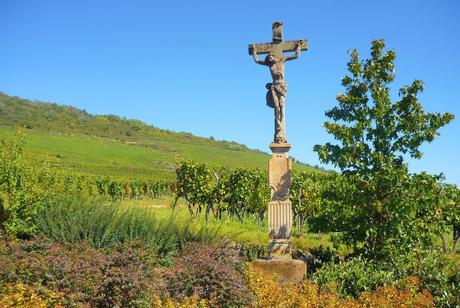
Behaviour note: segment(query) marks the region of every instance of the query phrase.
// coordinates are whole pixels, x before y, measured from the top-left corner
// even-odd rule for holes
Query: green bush
[[[39,213],[36,218],[36,224],[41,235],[50,240],[68,243],[77,243],[86,241],[96,248],[110,248],[117,244],[135,240],[139,240],[149,247],[159,258],[163,265],[170,265],[173,257],[180,248],[190,241],[201,242],[210,242],[216,239],[217,228],[212,228],[206,225],[198,225],[190,220],[173,215],[167,220],[157,220],[153,211],[147,209],[127,207],[117,204],[97,201],[82,203],[75,200],[67,200],[69,201],[56,204]]]
[[[441,252],[434,250],[423,250],[419,251],[415,250],[412,254],[405,255],[401,254],[392,256],[389,261],[373,262],[366,259],[354,258],[336,264],[332,263],[328,263],[314,273],[313,278],[320,288],[327,289],[332,289],[340,295],[351,296],[357,297],[361,291],[372,291],[379,287],[386,285],[394,285],[397,281],[402,280],[408,277],[417,277],[420,282],[421,288],[426,289],[433,295],[433,300],[436,306],[457,307],[460,303],[460,264],[454,262]]]
[[[427,289],[433,296],[436,306],[455,307],[460,306],[460,264],[451,259],[445,254],[438,250],[434,249],[430,250],[414,250],[411,254],[405,255],[397,255],[393,256],[392,261],[383,266],[394,269],[398,277],[415,276],[419,278],[423,288]]]
[[[313,280],[322,288],[337,292],[337,294],[344,296],[358,296],[361,292],[373,290],[385,284],[391,284],[396,281],[394,273],[390,271],[383,271],[374,263],[365,259],[358,258],[354,258],[347,261],[341,262],[336,264],[332,263],[327,264],[317,271],[313,276]]]
[[[23,150],[25,139],[25,135],[23,130],[18,129],[17,133],[12,140],[0,139],[0,226],[4,228],[7,233],[16,236],[24,238],[29,237],[36,232],[36,228],[32,221],[34,216],[38,210],[44,206],[45,190],[37,185],[38,181],[38,174],[36,169],[28,165],[23,157]]]
[[[251,261],[260,258],[267,258],[269,255],[268,245],[254,244],[244,243],[246,244],[243,244],[239,245],[239,252],[240,256],[244,258],[245,261]]]

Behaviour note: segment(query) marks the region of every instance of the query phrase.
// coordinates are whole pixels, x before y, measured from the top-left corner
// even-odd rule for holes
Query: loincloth
[[[274,91],[275,92],[277,96],[281,96],[285,97],[287,92],[287,84],[285,83],[268,83],[267,82],[266,87],[268,90],[266,96],[266,103],[269,107],[273,108],[276,106],[274,104],[274,100],[272,96]]]

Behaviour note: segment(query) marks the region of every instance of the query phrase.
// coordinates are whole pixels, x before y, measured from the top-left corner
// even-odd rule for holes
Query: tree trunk
[[[206,222],[207,224],[209,220],[209,213],[212,207],[212,204],[208,203],[206,206],[205,218]]]
[[[218,219],[218,210],[214,207],[212,207],[211,209],[211,213],[212,212],[215,219]]]
[[[235,213],[240,222],[242,223],[243,221],[239,213],[236,211]]]
[[[198,205],[196,211],[196,215],[197,217],[200,213],[201,215],[201,209],[202,211],[201,205]]]
[[[176,209],[175,208],[177,204],[178,200],[180,197],[179,195],[176,195],[174,202],[172,205],[172,209]]]
[[[441,234],[442,248],[442,252],[445,253],[447,252],[447,245],[445,240],[444,235]]]
[[[261,209],[259,211],[259,223],[262,224],[264,219],[264,211],[265,210]]]
[[[297,220],[297,227],[298,235],[300,236],[302,233],[302,222],[301,205],[301,198],[302,190],[303,189],[299,188],[298,197],[298,203]]]
[[[456,225],[454,224],[453,228],[453,232],[452,249],[452,253],[455,254],[456,252],[456,247],[458,240],[460,236],[460,225]]]
[[[297,225],[298,231],[298,236],[302,236],[303,232],[303,214],[299,212],[298,215],[298,227]]]
[[[190,218],[194,218],[193,208],[186,195],[184,195],[184,199],[188,208],[190,216],[192,217]]]

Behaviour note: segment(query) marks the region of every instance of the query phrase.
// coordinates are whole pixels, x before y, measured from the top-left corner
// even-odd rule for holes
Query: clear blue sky
[[[289,88],[287,99],[287,138],[293,146],[291,154],[298,159],[313,165],[319,164],[317,156],[312,150],[313,145],[331,140],[323,128],[324,111],[335,105],[335,95],[341,91],[340,79],[346,73],[347,51],[356,47],[367,58],[371,39],[384,38],[388,47],[397,51],[397,75],[393,94],[397,96],[397,88],[421,78],[425,83],[425,91],[420,98],[428,112],[454,112],[456,120],[440,131],[441,136],[431,144],[423,146],[424,156],[420,161],[410,161],[411,171],[427,170],[431,173],[443,172],[449,182],[460,184],[460,103],[458,97],[460,86],[460,1],[173,1],[38,1],[0,0],[0,91],[21,97],[72,105],[97,114],[113,114],[139,119],[159,127],[219,139],[233,140],[266,151],[272,137],[273,111],[265,106],[265,85],[270,79],[268,69],[255,64],[247,52],[247,45],[252,42],[267,42],[271,40],[271,24],[275,19],[284,21],[284,39],[308,38],[310,50],[286,65],[286,78]]]

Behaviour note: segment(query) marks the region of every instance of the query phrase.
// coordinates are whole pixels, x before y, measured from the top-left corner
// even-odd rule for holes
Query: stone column
[[[270,240],[269,246],[270,252],[270,257],[274,259],[292,259],[290,238],[292,226],[292,207],[289,198],[289,190],[291,183],[292,162],[288,155],[291,145],[287,143],[273,143],[269,145],[272,152],[272,157],[269,162],[269,185],[271,189],[271,198],[268,207],[269,234]]]

